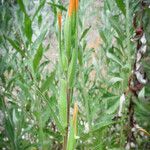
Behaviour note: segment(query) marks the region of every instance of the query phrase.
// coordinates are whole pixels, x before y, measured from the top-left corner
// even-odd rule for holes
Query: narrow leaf
[[[74,149],[75,145],[75,138],[74,134],[73,123],[71,123],[69,135],[68,140],[67,146],[67,150],[74,150],[75,148]]]
[[[42,0],[42,2],[40,2],[40,4],[37,9],[33,16],[32,21],[33,21],[38,14],[45,4],[46,0]]]
[[[47,30],[48,29],[45,29],[34,42],[31,48],[33,50],[37,49],[41,44],[43,41],[45,37]]]
[[[86,36],[88,32],[91,28],[91,26],[87,28],[83,31],[83,32],[81,36],[80,41]]]
[[[34,57],[33,62],[33,66],[34,72],[36,72],[39,65],[40,61],[42,58],[43,53],[43,49],[42,45],[40,45]]]
[[[62,5],[57,4],[49,2],[48,3],[48,4],[54,7],[56,7],[60,9],[60,10],[67,11],[67,9]]]
[[[126,9],[125,4],[123,0],[115,0],[118,7],[125,16],[126,14],[126,10],[125,7]]]
[[[118,64],[122,67],[123,66],[119,59],[114,55],[108,52],[107,51],[106,55],[108,58],[112,60]]]
[[[17,0],[18,4],[19,4],[20,8],[22,11],[23,13],[24,11],[24,13],[27,17],[27,14],[24,4],[22,0]]]
[[[25,29],[25,34],[30,43],[32,42],[32,33],[33,35],[32,26],[32,22],[29,16],[25,15],[25,20],[24,21],[25,23],[25,27],[24,31]]]
[[[23,56],[25,56],[25,52],[21,49],[17,43],[18,42],[16,42],[11,39],[7,37],[6,39],[7,39],[13,48]]]
[[[67,125],[67,95],[66,91],[67,87],[67,84],[65,80],[61,80],[61,85],[60,94],[60,98],[58,102],[59,110],[59,115],[61,122],[61,123],[64,128],[65,129]]]
[[[68,74],[69,82],[69,87],[72,88],[74,84],[75,80],[76,69],[77,65],[76,66],[77,62],[77,51],[75,48],[73,51],[71,62],[69,66]]]
[[[41,87],[41,91],[44,92],[49,89],[52,82],[53,82],[55,75],[55,71],[51,73],[50,76],[47,77],[45,81],[44,80]]]

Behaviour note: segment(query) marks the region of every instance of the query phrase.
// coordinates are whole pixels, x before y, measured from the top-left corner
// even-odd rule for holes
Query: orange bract
[[[79,0],[76,0],[76,12],[78,10]]]
[[[73,126],[75,131],[75,135],[77,133],[76,128],[77,116],[78,110],[78,106],[76,102],[74,105],[73,118]]]
[[[60,12],[58,12],[58,25],[60,30],[61,30],[62,22],[62,13]]]
[[[75,13],[78,9],[78,4],[79,6],[78,2],[79,4],[78,0],[70,0],[69,6],[68,15],[71,16],[75,10]]]

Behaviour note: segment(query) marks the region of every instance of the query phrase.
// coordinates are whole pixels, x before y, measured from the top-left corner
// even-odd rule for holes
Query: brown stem
[[[63,150],[66,150],[67,146],[68,136],[69,127],[70,119],[70,108],[71,94],[71,89],[69,88],[67,88],[67,123],[66,132],[64,137],[64,141]]]
[[[129,129],[128,133],[127,142],[129,143],[133,142],[134,144],[136,141],[134,134],[135,133],[131,130],[133,129],[135,124],[134,115],[134,107],[135,105],[133,101],[133,97],[131,95],[129,107],[128,109],[129,113],[129,119],[128,117],[129,121]]]

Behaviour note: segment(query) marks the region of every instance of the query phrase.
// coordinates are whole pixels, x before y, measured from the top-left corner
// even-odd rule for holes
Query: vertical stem
[[[126,0],[126,36],[127,40],[126,38],[127,42],[127,49],[126,53],[128,58],[128,61],[131,62],[131,57],[130,52],[131,54],[130,45],[130,18],[129,5],[129,0]]]
[[[133,128],[135,124],[134,115],[134,105],[135,105],[133,101],[133,96],[131,96],[130,99],[129,107],[128,108],[129,116],[128,120],[129,124],[129,129],[128,133],[127,142],[129,143],[133,142],[134,144],[136,141],[136,140],[134,136],[134,134],[132,130],[132,128]]]
[[[41,114],[42,114],[41,108],[42,109],[41,103],[41,99],[38,93],[37,96],[38,94],[37,99],[37,107],[38,115],[37,116],[39,128],[39,138],[40,146],[40,150],[42,150],[44,145],[43,144],[44,137],[43,132],[42,118]]]
[[[70,121],[70,108],[71,94],[71,90],[72,89],[68,88],[68,85],[66,90],[67,94],[67,125],[65,133],[64,140],[63,150],[66,150],[67,146],[68,136],[69,127]]]
[[[68,137],[69,133],[70,117],[70,104],[72,99],[73,89],[73,84],[75,79],[76,67],[77,60],[78,42],[78,28],[77,30],[78,24],[78,17],[77,12],[78,4],[78,0],[70,0],[69,8],[68,9],[67,24],[66,24],[68,28],[69,29],[64,31],[68,32],[68,36],[66,33],[67,38],[66,43],[66,52],[68,64],[68,68],[66,72],[67,86],[66,90],[67,100],[67,126],[65,132],[64,141],[63,150],[66,150],[68,146]],[[70,51],[71,49],[73,53],[71,55],[71,51]]]
[[[128,110],[129,115],[128,118],[129,129],[127,138],[127,142],[130,143],[135,141],[135,139],[134,135],[132,131],[132,129],[134,126],[134,107],[133,96],[131,96],[130,99]],[[130,47],[131,49],[130,44],[130,19],[129,4],[129,0],[126,0],[126,28],[127,44],[127,49],[126,53],[128,57],[128,60],[129,64],[133,64],[131,62],[131,51]]]

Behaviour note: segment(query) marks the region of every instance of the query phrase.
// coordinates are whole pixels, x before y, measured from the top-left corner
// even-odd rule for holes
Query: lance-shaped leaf
[[[17,1],[22,12],[26,15],[27,15],[26,9],[24,4],[22,0],[17,0]]]
[[[75,79],[76,70],[77,66],[77,51],[75,48],[73,51],[71,62],[69,66],[68,75],[69,86],[71,89],[74,85]]]
[[[32,22],[29,16],[25,15],[24,25],[26,26],[24,28],[25,34],[30,43],[32,42],[32,33],[33,35],[32,26]]]
[[[66,56],[67,55],[62,54],[62,58],[61,56],[62,62],[62,66],[64,71],[67,71],[68,65],[68,60]]]
[[[25,56],[25,51],[23,51],[17,43],[17,42],[7,37],[6,38],[14,49],[18,52],[23,56]]]
[[[44,29],[38,37],[33,43],[31,47],[31,50],[35,50],[36,49],[40,46],[44,39],[47,32],[47,28],[45,29]]]
[[[54,3],[48,2],[48,4],[54,7],[56,7],[60,9],[60,10],[67,11],[67,9],[62,5],[56,4],[53,2]]]
[[[75,149],[75,145],[77,133],[77,121],[78,107],[77,103],[76,102],[74,106],[73,117],[70,124],[70,130],[68,140],[67,146],[67,150],[74,150]]]
[[[113,54],[109,52],[107,52],[106,55],[107,57],[118,64],[122,67],[123,66],[118,57],[117,57]]]
[[[43,49],[42,45],[40,45],[34,57],[33,62],[33,66],[34,72],[36,72],[38,68],[41,58],[42,60],[43,53]]]
[[[65,129],[67,125],[67,95],[66,91],[67,87],[67,84],[65,80],[61,80],[61,84],[60,97],[58,103],[59,108],[58,106],[59,110],[59,115],[62,125],[64,128]]]
[[[80,65],[82,66],[83,62],[83,49],[80,45],[79,47],[78,52],[78,60]]]
[[[70,125],[70,129],[69,136],[67,146],[67,150],[74,150],[75,140],[74,133],[73,124]]]
[[[70,18],[67,16],[65,23],[64,33],[64,37],[65,41],[64,39],[65,43],[65,48],[68,60],[70,59],[71,47],[71,18]]]
[[[88,32],[91,28],[91,26],[90,26],[84,30],[81,36],[80,41],[82,41],[82,39],[86,36]]]
[[[126,10],[125,7],[126,9],[125,4],[123,0],[115,0],[118,7],[123,14],[126,15]]]
[[[45,4],[46,0],[42,0],[39,5],[37,10],[35,12],[33,16],[32,21],[34,20],[34,19],[38,14]]]
[[[44,92],[49,89],[55,77],[55,71],[51,73],[45,80],[45,82],[44,80],[41,86],[41,91]]]

